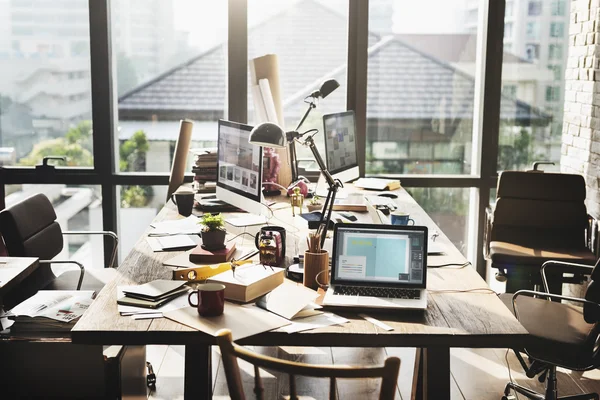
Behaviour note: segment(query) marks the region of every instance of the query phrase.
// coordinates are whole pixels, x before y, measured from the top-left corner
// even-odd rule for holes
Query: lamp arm
[[[305,121],[308,116],[312,110],[312,109],[316,108],[316,104],[315,100],[316,99],[311,97],[311,101],[307,104],[309,104],[308,108],[300,121],[295,129],[296,133],[300,128]]]
[[[295,144],[294,140],[288,140],[288,151],[291,169],[292,180],[292,184],[296,183],[298,179],[299,172],[298,167],[298,163],[296,151]],[[316,107],[315,99],[311,98],[309,105],[305,113],[298,124],[294,132],[298,132],[298,131],[312,110],[312,109]]]

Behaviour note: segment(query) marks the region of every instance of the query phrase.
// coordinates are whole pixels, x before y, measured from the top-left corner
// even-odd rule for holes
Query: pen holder
[[[314,253],[306,251],[304,254],[304,264],[303,285],[315,290],[319,289],[319,286],[316,281],[316,277],[320,272],[329,270],[329,253],[325,250],[323,250],[319,253]],[[327,279],[327,274],[321,274],[321,281],[325,282]]]

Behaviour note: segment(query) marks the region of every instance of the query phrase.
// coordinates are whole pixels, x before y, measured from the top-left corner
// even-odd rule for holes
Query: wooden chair
[[[283,360],[255,353],[233,343],[231,331],[223,329],[217,332],[217,342],[220,348],[230,397],[234,400],[245,400],[237,358],[242,359],[254,365],[255,385],[254,391],[257,400],[263,399],[264,390],[258,368],[273,370],[285,373],[289,375],[290,400],[297,400],[298,398],[294,376],[299,375],[323,378],[330,378],[330,399],[336,399],[336,378],[383,378],[379,398],[380,400],[394,399],[401,360],[396,357],[388,357],[383,366],[373,367],[332,366],[328,365],[313,365]]]

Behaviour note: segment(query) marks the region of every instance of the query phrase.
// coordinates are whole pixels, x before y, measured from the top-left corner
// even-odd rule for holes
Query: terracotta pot
[[[307,208],[309,212],[316,211],[320,211],[323,206],[324,205],[320,203],[318,204],[309,204],[308,203]]]
[[[207,250],[217,250],[225,247],[224,241],[225,243],[226,231],[224,230],[216,230],[210,231],[202,232],[201,236],[202,238],[202,247]]]

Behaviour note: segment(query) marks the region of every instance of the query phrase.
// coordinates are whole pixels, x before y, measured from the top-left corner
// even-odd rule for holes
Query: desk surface
[[[419,347],[436,346],[459,347],[491,347],[500,348],[521,345],[527,336],[527,332],[494,293],[460,292],[488,286],[472,267],[461,268],[428,268],[429,303],[426,312],[391,312],[372,314],[378,319],[393,327],[394,331],[384,331],[352,313],[335,312],[348,318],[351,322],[337,326],[332,326],[293,334],[268,332],[245,339],[240,343],[259,345],[342,346],[373,347]],[[162,261],[174,257],[178,252],[153,253],[143,236],[118,269],[117,278],[105,286],[90,308],[72,330],[73,342],[91,344],[212,344],[216,341],[210,336],[165,318],[150,320],[135,320],[130,317],[121,317],[117,311],[116,290],[117,285],[141,284],[156,279],[171,279],[171,268],[162,265]],[[448,250],[446,255],[428,257],[428,265],[467,262],[462,255],[405,190],[399,189],[396,201],[400,209],[409,213],[417,224],[429,226],[430,231],[436,229],[441,235],[436,239],[442,242]],[[274,216],[269,223],[287,227],[287,254],[291,255],[298,252],[298,241],[303,240],[308,229],[306,221],[300,217],[293,217],[288,201],[284,198],[272,207]],[[178,215],[172,206],[166,205],[157,216],[156,220],[172,219]],[[228,231],[235,234],[245,230],[250,233],[258,232],[259,227],[236,228],[227,225]],[[241,235],[238,243],[247,246],[253,241],[249,236]]]

